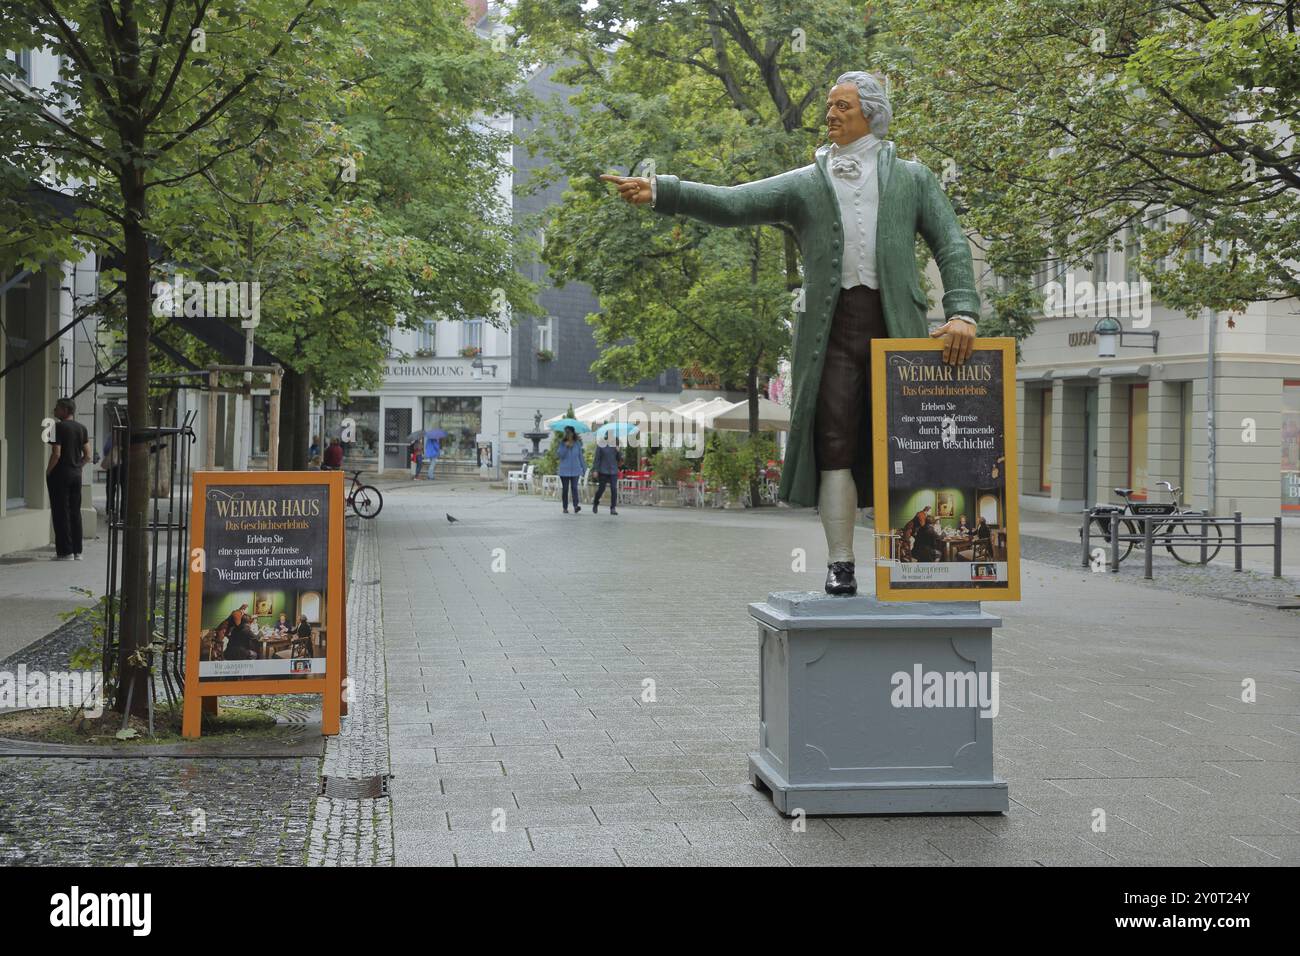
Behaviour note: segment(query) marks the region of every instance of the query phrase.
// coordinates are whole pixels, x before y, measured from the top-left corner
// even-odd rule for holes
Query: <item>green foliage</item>
[[[892,75],[896,135],[902,156],[914,152],[936,171],[949,167],[947,190],[967,226],[987,241],[987,262],[1010,287],[990,296],[995,314],[980,334],[1008,331],[1019,336],[1042,303],[1036,297],[1059,263],[1090,268],[1096,251],[1122,249],[1132,228],[1140,241],[1140,272],[1157,300],[1193,315],[1203,308],[1238,311],[1251,301],[1300,295],[1300,162],[1292,142],[1300,121],[1300,38],[1293,3],[1260,5],[1233,0],[1146,6],[1112,0],[1060,3],[1035,0],[897,0],[888,8],[896,52],[874,56],[872,65]]]
[[[731,501],[738,501],[748,487],[752,473],[747,457],[742,451],[741,443],[734,433],[713,432],[708,438],[701,466],[701,475],[709,484],[723,489]]]
[[[693,460],[687,457],[683,449],[666,447],[661,449],[652,456],[651,465],[659,481],[664,485],[671,487],[675,487],[678,481],[689,481],[693,475]]]

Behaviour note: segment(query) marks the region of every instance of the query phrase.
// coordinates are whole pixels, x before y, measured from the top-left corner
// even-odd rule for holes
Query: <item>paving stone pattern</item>
[[[1111,573],[1108,567],[1094,572],[1100,577],[1108,576],[1121,579],[1126,583],[1185,594],[1204,595],[1249,604],[1295,604],[1300,590],[1300,579],[1288,573],[1291,569],[1283,567],[1284,576],[1280,579],[1257,569],[1244,568],[1241,572],[1233,571],[1233,550],[1225,546],[1208,565],[1188,565],[1178,561],[1158,545],[1152,556],[1153,580],[1144,580],[1144,553],[1138,546],[1121,562],[1118,574]],[[1082,569],[1082,544],[1026,535],[1021,537],[1022,558],[1070,570]],[[1092,547],[1105,547],[1105,541],[1097,540]]]
[[[322,776],[352,780],[389,774],[388,731],[379,577],[378,534],[372,522],[353,518],[348,537],[355,543],[347,602],[349,682],[348,686],[349,714],[342,719],[341,734],[326,739]],[[388,799],[344,799],[322,796],[316,800],[307,857],[309,865],[392,865],[393,859],[391,803]]]
[[[1136,586],[1087,572],[1026,562],[1022,603],[984,606],[1004,614],[1005,626],[995,632],[994,664],[1001,675],[1001,715],[995,719],[996,768],[1010,785],[1011,811],[1004,816],[819,818],[800,832],[748,783],[746,755],[756,744],[758,640],[745,606],[773,590],[821,587],[822,529],[811,512],[622,508],[619,515],[563,515],[557,503],[528,496],[399,488],[388,492],[379,523],[396,863],[438,865],[971,865],[1251,865],[1300,863],[1300,736],[1294,614]],[[1240,700],[1245,678],[1258,682],[1256,703]],[[808,571],[797,571],[798,548],[808,555]]]

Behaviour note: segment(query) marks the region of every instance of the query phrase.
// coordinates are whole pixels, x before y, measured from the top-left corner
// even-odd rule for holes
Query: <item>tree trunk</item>
[[[279,470],[306,470],[308,462],[308,450],[311,442],[310,425],[310,373],[300,373],[286,367],[282,380],[281,420],[279,450]]]
[[[150,643],[148,576],[148,510],[150,491],[151,443],[138,439],[140,432],[149,427],[149,340],[151,328],[150,269],[148,238],[142,225],[145,214],[145,192],[142,169],[130,167],[122,173],[126,216],[123,239],[127,325],[127,403],[131,436],[127,451],[124,549],[121,574],[121,612],[119,629],[118,680],[114,710],[125,712],[129,695],[132,713],[147,714],[147,669],[132,664],[133,654]]]

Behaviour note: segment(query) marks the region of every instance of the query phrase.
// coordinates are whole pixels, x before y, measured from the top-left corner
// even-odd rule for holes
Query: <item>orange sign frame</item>
[[[205,549],[207,491],[211,485],[246,485],[323,486],[327,489],[329,517],[326,592],[326,633],[340,638],[326,641],[326,673],[320,677],[307,678],[210,681],[199,681],[199,670],[204,571],[194,570],[196,561],[190,563],[187,623],[186,673],[182,733],[187,739],[200,737],[201,717],[208,699],[215,705],[216,697],[318,693],[322,695],[322,735],[338,735],[342,716],[348,712],[342,691],[346,683],[346,587],[344,537],[344,474],[336,471],[303,472],[194,472],[191,523],[191,549]]]

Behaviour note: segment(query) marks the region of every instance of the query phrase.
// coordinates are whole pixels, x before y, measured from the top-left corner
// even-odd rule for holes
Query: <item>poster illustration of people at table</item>
[[[323,484],[224,484],[219,479],[202,487],[204,519],[205,570],[202,575],[198,668],[200,682],[273,679],[298,680],[325,676],[328,638],[330,509],[328,487]]]
[[[945,364],[939,339],[878,339],[872,342],[873,475],[877,549],[876,581],[879,600],[1019,600],[1018,494],[1014,383],[1015,348],[1012,338],[977,339],[970,357],[962,365]]]

